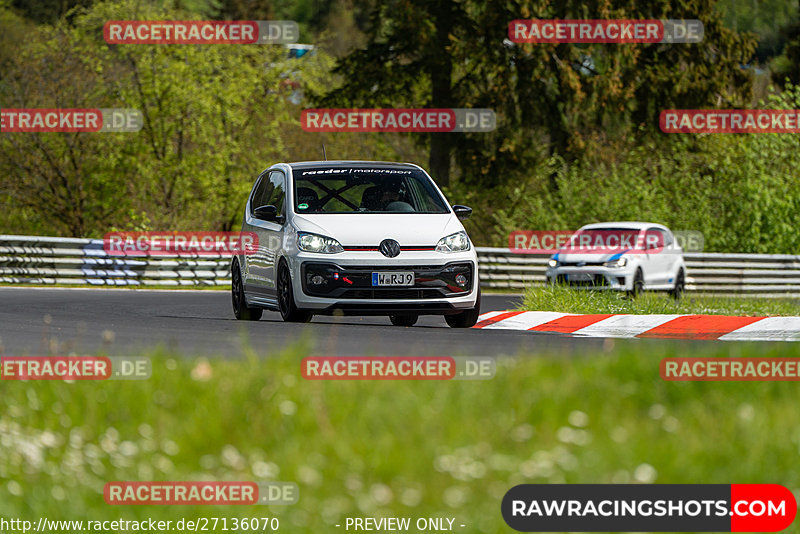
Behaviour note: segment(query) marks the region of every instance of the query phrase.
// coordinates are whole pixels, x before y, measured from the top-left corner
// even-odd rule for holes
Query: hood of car
[[[344,246],[377,246],[385,239],[394,239],[402,246],[435,246],[441,238],[464,229],[455,216],[451,214],[390,214],[353,213],[355,214],[320,214],[294,215],[293,222],[298,231],[314,233],[334,238]]]

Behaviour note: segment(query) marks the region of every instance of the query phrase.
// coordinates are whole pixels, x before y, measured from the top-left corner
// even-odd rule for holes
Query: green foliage
[[[37,23],[42,23],[53,24],[76,8],[90,6],[95,0],[9,0],[7,3],[26,18]],[[0,3],[0,8],[6,7],[4,3]]]
[[[6,232],[96,236],[110,229],[229,229],[238,226],[243,200],[256,174],[272,162],[321,159],[323,142],[330,158],[401,160],[423,163],[441,183],[443,167],[455,162],[460,178],[447,188],[452,201],[473,204],[477,213],[467,224],[477,244],[502,246],[512,229],[570,229],[596,220],[641,219],[704,232],[708,251],[796,252],[798,248],[797,137],[789,135],[666,136],[653,132],[661,108],[740,107],[749,99],[749,74],[739,67],[755,46],[753,40],[724,28],[711,0],[636,5],[600,2],[535,3],[515,2],[356,2],[349,17],[334,18],[355,33],[355,25],[368,29],[369,45],[337,61],[320,49],[300,60],[287,60],[281,47],[220,45],[210,46],[106,45],[99,30],[106,20],[134,18],[177,19],[205,17],[208,10],[272,10],[276,17],[295,9],[308,13],[308,4],[214,2],[139,2],[128,0],[73,10],[68,21],[34,27],[5,9],[0,13],[0,102],[6,107],[132,107],[145,112],[145,128],[137,134],[4,134],[0,139],[0,224]],[[295,90],[323,97],[322,104],[398,107],[491,107],[498,112],[498,129],[490,134],[403,134],[307,133],[298,126],[301,107],[287,98]],[[701,45],[650,46],[503,45],[509,19],[569,17],[599,18],[624,17],[703,18],[707,36]],[[769,106],[798,109],[797,89],[791,88]],[[589,54],[599,75],[580,75],[572,65]],[[318,15],[348,6],[346,0],[320,4]],[[433,168],[423,160],[435,152],[440,156]],[[340,39],[331,48],[348,48]]]
[[[302,69],[312,62],[296,62],[290,65],[282,47],[221,45],[213,46],[106,45],[99,30],[107,20],[143,18],[159,20],[189,18],[186,12],[161,10],[135,1],[99,3],[74,18],[71,25],[61,22],[37,38],[18,44],[19,49],[0,89],[5,107],[101,107],[134,108],[144,112],[144,128],[140,133],[90,134],[4,134],[0,141],[0,165],[5,172],[0,184],[15,203],[28,209],[55,233],[80,236],[101,234],[111,228],[141,227],[139,219],[153,220],[155,228],[227,230],[238,224],[241,207],[256,175],[283,153],[281,127],[291,121],[285,100],[289,90],[283,82],[289,74],[302,78]]]
[[[493,134],[448,134],[423,138],[430,150],[430,166],[435,180],[449,186],[450,154],[460,169],[460,179],[478,187],[506,186],[517,179],[516,169],[537,163],[546,155],[559,155],[571,161],[590,154],[611,139],[625,135],[640,125],[654,132],[660,110],[667,106],[682,109],[744,105],[750,101],[751,83],[749,74],[738,68],[751,57],[755,46],[755,36],[739,34],[722,26],[720,14],[714,10],[714,0],[655,1],[647,2],[570,0],[565,2],[492,0],[455,2],[451,0],[421,3],[397,0],[374,5],[366,46],[339,60],[335,72],[341,76],[342,84],[320,96],[319,103],[332,106],[437,107],[474,107],[495,109],[499,126]],[[706,28],[702,44],[637,46],[512,44],[507,42],[508,22],[520,18],[601,19],[624,18],[700,18]],[[598,75],[583,75],[576,66],[591,57]]]
[[[146,19],[192,19],[203,15],[192,2],[144,2],[129,0],[99,3],[54,26],[31,27],[9,12],[0,10],[0,40],[9,44],[0,54],[0,99],[4,107],[134,108],[144,113],[144,127],[139,133],[4,133],[0,139],[0,218],[4,232],[32,232],[74,236],[98,236],[111,229],[227,230],[238,227],[243,203],[256,175],[274,162],[321,158],[321,142],[327,142],[333,157],[388,159],[410,151],[398,136],[332,134],[324,137],[299,130],[300,108],[288,100],[293,91],[317,91],[330,84],[332,59],[321,49],[298,60],[288,58],[282,46],[200,45],[107,45],[100,30],[107,20]],[[192,11],[182,11],[173,5],[183,5]]]
[[[523,170],[521,182],[490,191],[460,186],[452,188],[450,194],[454,202],[471,203],[475,209],[474,221],[468,221],[469,229],[479,243],[507,247],[507,233],[514,230],[574,230],[587,223],[620,220],[638,220],[662,223],[675,230],[693,230],[703,232],[706,252],[795,253],[800,249],[800,235],[796,230],[800,225],[800,139],[794,134],[742,134],[645,136],[642,141],[632,139],[611,162],[586,160],[569,163],[556,156],[543,164]],[[800,87],[789,86],[783,95],[773,95],[763,107],[779,109],[800,109]],[[554,177],[557,188],[551,189],[548,183]]]
[[[772,71],[772,78],[778,85],[783,86],[788,82],[796,85],[800,84],[800,16],[798,16],[798,21],[788,25],[782,29],[782,34],[785,38],[786,42],[782,55],[775,58],[770,64]]]
[[[722,15],[725,26],[737,31],[753,32],[759,35],[759,43],[756,56],[761,63],[781,53],[787,38],[782,34],[781,29],[795,23],[800,15],[800,4],[795,0],[719,0],[716,8]]]

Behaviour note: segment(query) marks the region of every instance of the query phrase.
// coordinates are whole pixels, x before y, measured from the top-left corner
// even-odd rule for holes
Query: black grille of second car
[[[568,276],[563,274],[558,276],[557,281],[563,284],[567,284],[571,286],[586,287],[598,287],[607,286],[608,283],[604,275],[598,274],[594,274],[590,280],[568,280]]]
[[[574,261],[561,261],[558,263],[562,266],[600,266],[604,265],[605,261],[584,261],[580,262]]]

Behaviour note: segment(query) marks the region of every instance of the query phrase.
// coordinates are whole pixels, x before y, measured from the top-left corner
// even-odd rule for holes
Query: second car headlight
[[[441,252],[452,252],[465,251],[470,249],[470,242],[466,232],[461,231],[440,239],[436,247],[436,251]]]
[[[336,240],[332,238],[310,233],[298,233],[297,241],[297,245],[300,250],[305,252],[322,253],[326,253],[330,254],[342,252],[344,250],[341,244]]]
[[[627,258],[625,257],[621,257],[617,259],[610,261],[604,263],[604,266],[613,268],[616,267],[624,267],[627,263]]]

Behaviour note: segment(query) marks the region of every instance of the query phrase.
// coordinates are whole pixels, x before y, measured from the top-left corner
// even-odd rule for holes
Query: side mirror
[[[468,218],[472,215],[473,210],[469,207],[461,205],[455,205],[452,207],[456,217],[460,220],[464,220]]]
[[[254,217],[260,220],[282,223],[284,219],[284,217],[280,215],[276,206],[272,205],[264,205],[256,208],[253,213]]]

